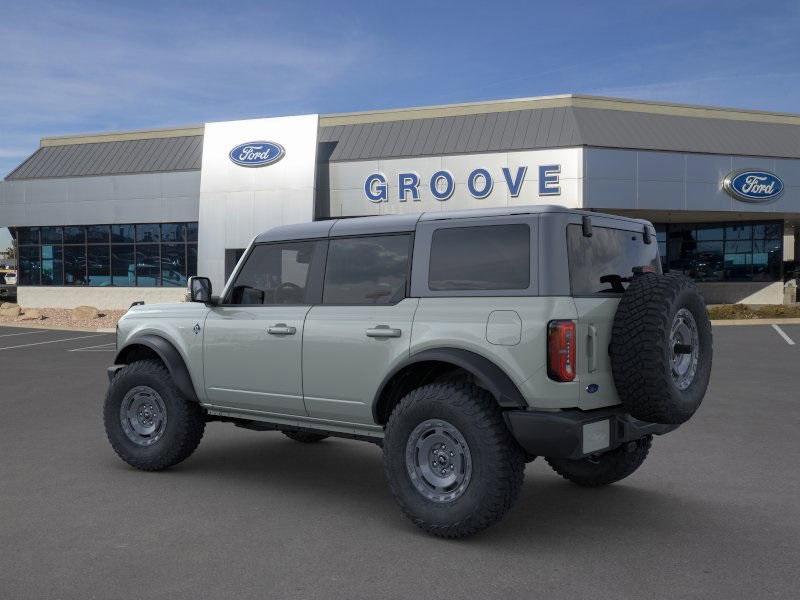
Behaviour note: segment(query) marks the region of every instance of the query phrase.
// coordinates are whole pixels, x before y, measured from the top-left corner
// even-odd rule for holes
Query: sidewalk
[[[794,317],[790,318],[765,318],[743,319],[725,319],[711,320],[711,324],[714,326],[726,326],[749,325],[770,325],[774,324],[779,325],[783,324],[788,325],[800,324],[800,318]]]

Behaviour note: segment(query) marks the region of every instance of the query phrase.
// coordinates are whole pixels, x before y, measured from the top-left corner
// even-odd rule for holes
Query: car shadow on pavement
[[[211,438],[204,441],[197,453],[184,463],[159,475],[168,476],[172,484],[180,486],[193,479],[193,485],[209,491],[223,489],[268,503],[279,497],[312,508],[316,504],[333,507],[343,515],[363,514],[364,508],[369,507],[369,517],[396,534],[419,535],[421,540],[429,538],[402,517],[391,496],[383,474],[380,449],[374,445],[333,438],[314,444],[303,444],[290,440],[275,431],[244,435],[237,430],[239,437]],[[722,528],[716,504],[696,496],[682,497],[661,486],[651,476],[636,476],[605,488],[586,489],[567,482],[551,472],[537,459],[536,463],[528,466],[525,483],[515,506],[502,522],[466,542],[492,546],[523,542],[528,550],[574,544],[577,536],[585,543],[595,543],[598,551],[610,543],[633,544],[643,539],[680,540],[686,535],[696,536]],[[309,491],[315,499],[309,504]]]

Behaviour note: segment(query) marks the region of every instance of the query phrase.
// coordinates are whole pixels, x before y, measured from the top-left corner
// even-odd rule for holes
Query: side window
[[[323,293],[323,304],[362,305],[385,305],[397,303],[405,297],[409,263],[410,235],[386,235],[365,237],[332,239],[329,246]]]
[[[600,227],[593,227],[591,237],[584,236],[580,225],[567,225],[568,259],[572,294],[578,296],[601,294],[622,294],[637,270],[661,273],[661,265],[658,254],[658,244],[653,241],[649,244],[644,243],[643,234],[638,232]]]
[[[493,225],[437,229],[432,235],[429,269],[429,289],[433,291],[476,290],[514,290],[527,289],[530,285],[530,227],[524,224]]]
[[[315,242],[292,242],[288,243],[267,244],[255,246],[238,274],[229,294],[226,304],[247,305],[266,305],[299,304],[305,303],[309,272],[315,246]]]

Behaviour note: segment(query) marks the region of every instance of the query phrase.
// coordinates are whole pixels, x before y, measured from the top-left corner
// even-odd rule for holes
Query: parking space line
[[[788,345],[795,345],[795,342],[776,324],[771,324],[772,328],[785,340]]]
[[[44,330],[32,331],[30,331],[18,333],[4,334],[0,334],[0,338],[7,337],[25,335],[41,333],[44,333],[51,330],[42,329]]]
[[[46,344],[56,343],[88,338],[97,337],[110,334],[94,334],[92,335],[82,336],[70,338],[64,338],[55,340],[51,340],[39,342],[30,343],[7,347],[0,347],[0,351],[21,348]]]
[[[115,350],[116,342],[110,342],[108,343],[86,347],[70,349],[66,350],[69,352],[84,351],[110,351]],[[114,346],[114,348],[105,348],[108,346]]]

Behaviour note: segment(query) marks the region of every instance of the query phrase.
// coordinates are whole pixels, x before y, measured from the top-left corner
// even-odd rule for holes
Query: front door
[[[411,239],[409,233],[348,238],[333,238],[330,242],[325,278],[322,304],[311,309],[306,319],[303,348],[303,377],[305,402],[311,417],[348,423],[373,424],[372,405],[375,392],[391,367],[409,356],[412,321],[419,299],[406,297]]]
[[[302,241],[256,245],[249,254],[221,304],[211,309],[205,322],[204,351],[205,382],[209,404],[236,409],[286,415],[307,415],[303,400],[301,366],[303,333],[306,315],[314,301],[313,280],[315,265],[314,257],[324,250],[324,242]]]

